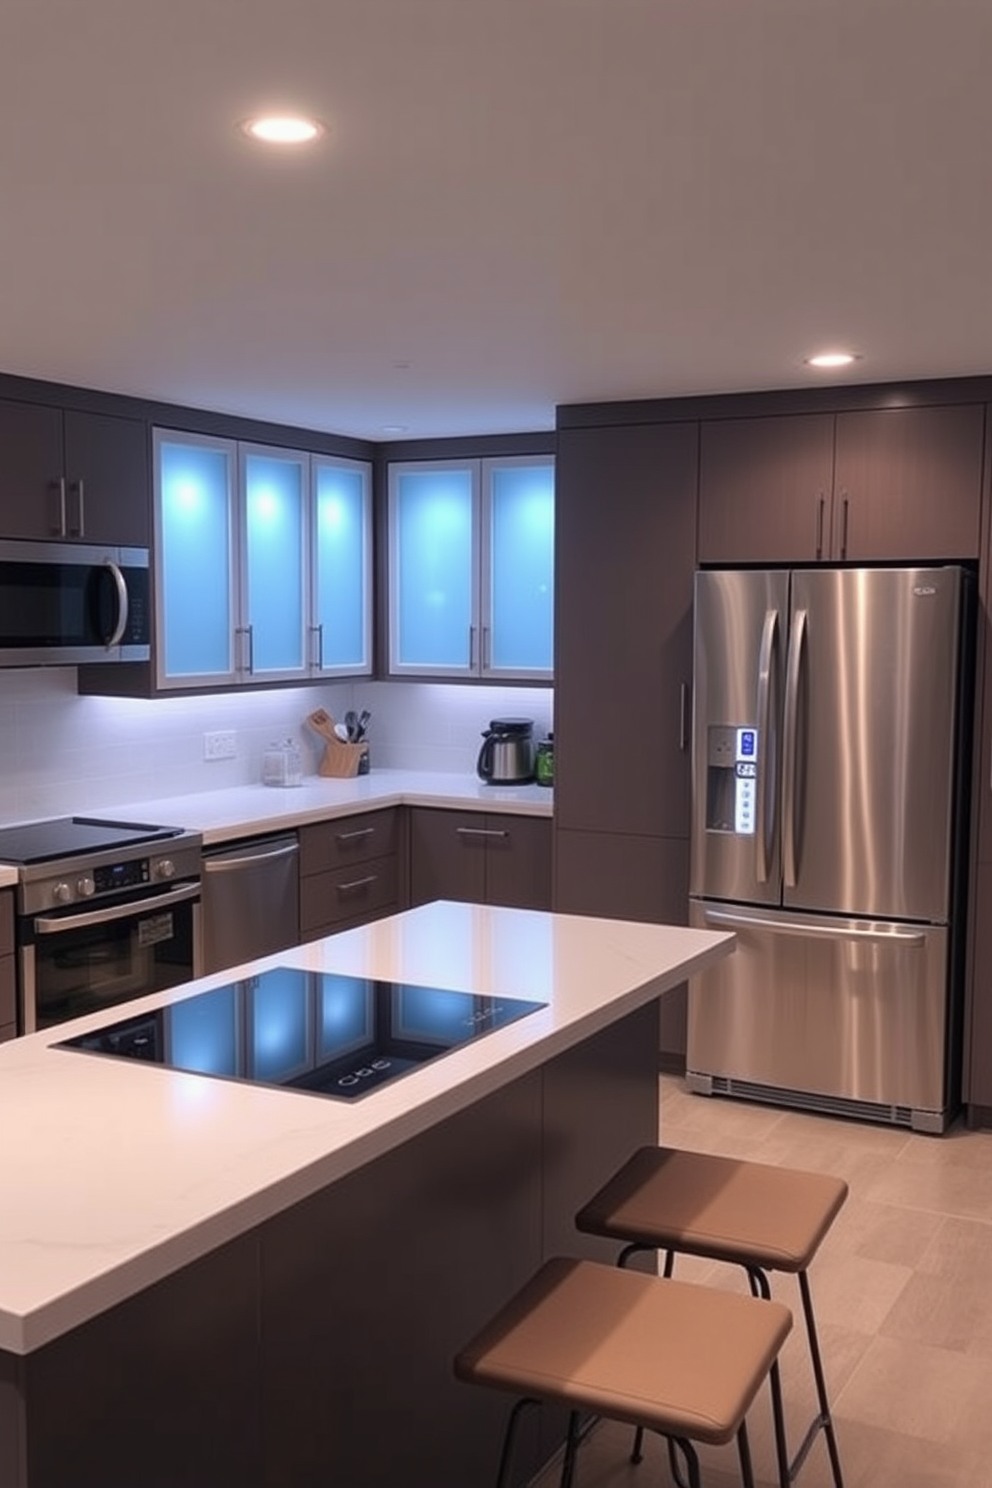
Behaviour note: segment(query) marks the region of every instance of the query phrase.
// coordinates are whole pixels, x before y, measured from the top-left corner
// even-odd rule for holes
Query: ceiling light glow
[[[820,369],[832,369],[847,366],[859,358],[853,353],[841,351],[828,351],[811,356],[806,359],[808,365]]]
[[[247,120],[242,126],[243,132],[253,139],[267,144],[288,145],[308,143],[320,138],[325,131],[323,125],[315,119],[303,116],[283,115],[266,115]]]

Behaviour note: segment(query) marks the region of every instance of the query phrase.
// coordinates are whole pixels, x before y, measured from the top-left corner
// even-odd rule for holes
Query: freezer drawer
[[[734,955],[690,982],[686,1073],[692,1088],[764,1098],[846,1114],[867,1115],[930,1131],[943,1130],[949,1099],[947,1072],[947,999],[948,933],[946,927],[812,916],[692,899],[690,925],[733,930],[739,939]]]

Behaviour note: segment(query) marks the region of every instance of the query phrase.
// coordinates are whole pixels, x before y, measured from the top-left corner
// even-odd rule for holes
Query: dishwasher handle
[[[220,854],[213,857],[208,853],[204,854],[202,860],[202,873],[211,875],[230,872],[282,858],[299,855],[299,842],[294,838],[269,847],[241,852],[231,856]]]

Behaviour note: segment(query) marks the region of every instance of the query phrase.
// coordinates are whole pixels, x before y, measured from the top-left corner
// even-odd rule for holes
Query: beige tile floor
[[[814,1261],[809,1275],[847,1488],[992,1488],[992,1132],[970,1132],[958,1126],[940,1138],[855,1122],[691,1095],[679,1079],[662,1076],[662,1139],[671,1144],[837,1173],[850,1183],[850,1197]],[[627,1462],[628,1431],[603,1422],[583,1447],[575,1488],[665,1488],[672,1482],[661,1442],[650,1440],[640,1467]],[[812,1390],[799,1322],[783,1354],[783,1378],[790,1433],[798,1439],[812,1413]],[[760,1488],[775,1485],[769,1411],[762,1397],[748,1419]],[[738,1481],[734,1449],[702,1452],[705,1488],[727,1488]],[[682,1260],[676,1274],[709,1284],[743,1287],[735,1272],[700,1261]],[[832,1480],[821,1435],[797,1479],[800,1488],[830,1488]],[[798,1290],[792,1277],[774,1277],[773,1293],[799,1313]],[[545,1474],[539,1488],[556,1481]]]

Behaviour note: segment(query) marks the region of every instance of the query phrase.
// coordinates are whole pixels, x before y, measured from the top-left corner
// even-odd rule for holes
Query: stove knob
[[[155,872],[157,877],[165,879],[172,879],[175,875],[175,866],[172,860],[168,859],[162,859],[156,866]]]
[[[71,902],[72,898],[72,891],[68,883],[63,881],[55,884],[52,891],[53,900],[57,903],[64,904]]]
[[[84,876],[78,880],[76,886],[78,894],[85,899],[92,896],[95,891],[95,883],[93,877],[89,876]]]

